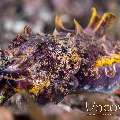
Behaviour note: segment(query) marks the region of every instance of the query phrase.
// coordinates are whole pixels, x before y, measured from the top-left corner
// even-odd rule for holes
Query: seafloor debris
[[[10,110],[9,110],[4,107],[0,107],[0,120],[14,120],[13,116]]]
[[[120,114],[120,99],[119,97],[112,94],[106,94],[95,92],[84,92],[82,91],[77,94],[73,94],[69,95],[66,96],[63,101],[57,104],[49,103],[45,105],[36,105],[36,103],[27,97],[17,94],[10,98],[4,105],[5,107],[10,109],[15,117],[16,118],[15,120],[23,119],[30,120],[32,120],[29,118],[37,118],[33,120],[40,120],[38,119],[47,120],[89,120],[119,120]],[[15,98],[19,98],[19,100],[17,99]]]
[[[10,43],[7,49],[1,50],[0,79],[1,96],[4,96],[6,100],[15,93],[24,90],[35,97],[38,103],[45,103],[49,101],[53,102],[57,102],[62,99],[65,95],[70,93],[73,91],[83,90],[92,91],[106,92],[114,90],[119,86],[120,80],[119,81],[120,73],[119,63],[120,61],[120,53],[114,48],[105,34],[106,30],[109,26],[114,21],[115,17],[112,13],[104,13],[103,16],[99,16],[95,8],[92,8],[92,15],[89,24],[84,30],[76,20],[74,20],[75,26],[75,30],[72,30],[65,28],[60,17],[56,15],[55,22],[56,28],[53,34],[36,34],[32,33],[31,27],[26,26],[23,32],[17,35],[15,39]]]

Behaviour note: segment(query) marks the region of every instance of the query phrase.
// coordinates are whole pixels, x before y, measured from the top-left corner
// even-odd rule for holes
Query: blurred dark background
[[[119,34],[120,26],[119,22],[120,10],[120,0],[0,0],[0,47],[4,48],[5,47],[7,46],[8,42],[9,41],[13,39],[18,32],[22,31],[25,25],[29,25],[33,28],[33,32],[38,32],[51,33],[54,29],[54,18],[56,14],[60,15],[65,23],[66,27],[70,28],[74,28],[73,19],[76,18],[84,28],[87,24],[89,20],[91,13],[91,9],[93,6],[96,7],[99,13],[102,14],[107,11],[110,11],[117,15],[117,21],[114,25],[113,31],[111,33],[115,38],[116,39],[120,39]]]

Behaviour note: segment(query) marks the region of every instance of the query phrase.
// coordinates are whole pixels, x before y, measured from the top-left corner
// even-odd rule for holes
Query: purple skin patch
[[[106,93],[108,92],[112,92],[119,88],[120,84],[120,66],[119,64],[115,64],[115,68],[116,70],[115,75],[110,77],[105,74],[105,68],[107,68],[107,66],[99,68],[99,76],[97,78],[93,77],[90,77],[86,79],[81,79],[83,78],[85,77],[80,77],[78,75],[79,82],[79,86],[78,88],[83,90],[92,91],[102,92]],[[82,74],[80,75],[82,76]]]

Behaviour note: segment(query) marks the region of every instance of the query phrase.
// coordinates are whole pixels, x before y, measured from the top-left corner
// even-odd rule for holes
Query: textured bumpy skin
[[[1,50],[1,67],[0,72],[1,84],[0,82],[1,87],[1,91],[5,90],[1,94],[6,95],[9,89],[9,94],[11,89],[12,93],[25,89],[29,93],[35,95],[39,103],[45,102],[45,100],[50,101],[57,101],[73,90],[79,90],[79,89],[83,90],[105,92],[112,91],[118,87],[120,82],[120,53],[113,48],[112,45],[105,35],[106,28],[112,23],[115,18],[113,14],[109,13],[105,13],[103,16],[99,16],[95,8],[92,8],[92,16],[88,25],[84,30],[75,19],[74,21],[75,25],[75,30],[70,30],[65,28],[60,17],[56,16],[55,20],[55,24],[56,28],[53,34],[33,34],[31,28],[27,26],[25,27],[23,32],[17,35],[17,36],[10,44],[6,50]],[[5,87],[5,82],[10,87]],[[10,94],[7,96],[12,96]]]

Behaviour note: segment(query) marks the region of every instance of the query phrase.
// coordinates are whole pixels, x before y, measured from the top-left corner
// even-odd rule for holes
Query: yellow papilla
[[[113,54],[109,56],[104,56],[100,58],[97,59],[95,63],[95,66],[96,68],[104,66],[112,65],[114,63],[120,63],[120,54]]]
[[[107,24],[107,26],[111,24],[115,19],[116,18],[114,14],[110,13],[104,13],[102,17],[101,16],[101,20],[100,20],[98,25],[96,26],[95,31],[97,31],[102,28],[105,27],[106,27]]]
[[[90,21],[88,25],[89,29],[91,26],[91,28],[95,26],[100,19],[100,18],[95,7],[93,7],[92,10],[92,15],[90,19]]]
[[[29,92],[34,94],[35,95],[36,95],[45,88],[46,88],[50,85],[50,81],[43,81],[42,83],[38,85],[34,85],[29,91]]]

